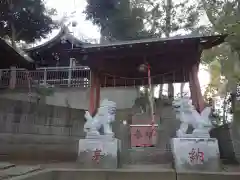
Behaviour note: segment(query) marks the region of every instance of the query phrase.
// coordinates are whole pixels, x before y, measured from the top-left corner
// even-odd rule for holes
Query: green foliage
[[[190,31],[196,30],[199,20],[199,13],[197,4],[191,5],[188,0],[182,3],[176,3],[170,0],[169,5],[163,0],[118,0],[107,1],[97,0],[87,0],[87,6],[85,11],[87,19],[90,20],[101,28],[101,34],[106,37],[110,40],[128,40],[139,39],[147,37],[158,37],[167,36],[176,32],[181,29],[185,30]],[[201,28],[195,32],[202,30]]]
[[[53,95],[55,91],[53,87],[50,87],[40,86],[36,88],[36,92],[39,96],[44,97]]]
[[[226,39],[226,43],[212,49],[204,52],[202,60],[207,64],[210,64],[214,61],[218,61],[221,66],[219,69],[219,73],[227,79],[228,83],[228,90],[232,89],[233,86],[235,86],[236,82],[239,82],[240,76],[239,64],[240,44],[239,40],[240,36],[240,26],[239,22],[240,18],[240,5],[237,0],[228,1],[220,0],[215,0],[214,2],[209,0],[202,0],[201,4],[203,8],[206,12],[208,18],[211,23],[211,26],[214,32],[222,34],[226,33],[229,34],[228,38]],[[210,75],[215,76],[215,73]]]
[[[130,0],[114,0],[110,1],[94,0],[87,0],[88,3],[85,11],[87,19],[90,20],[101,28],[101,35],[106,37],[107,39],[112,41],[117,40],[130,40],[144,38],[150,36],[144,29],[144,25],[145,9],[134,2],[130,3]]]
[[[46,36],[55,26],[50,16],[52,14],[55,12],[53,9],[47,10],[42,0],[0,0],[0,14],[1,12],[0,21],[0,37],[6,37],[10,38],[13,42],[22,40],[28,43],[34,42],[37,39],[45,38]]]
[[[240,67],[239,62],[240,48],[240,44],[239,40],[240,36],[240,4],[238,0],[224,1],[226,0],[201,0],[201,5],[203,9],[204,9],[211,24],[212,32],[219,34],[226,34],[230,35],[226,39],[226,43],[212,49],[204,52],[203,60],[206,64],[210,64],[210,70],[212,62],[217,62],[221,65],[220,68],[215,68],[214,71],[210,71],[212,78],[210,79],[216,79],[219,74],[224,77],[224,81],[219,83],[211,83],[208,88],[217,89],[218,91],[218,95],[222,95],[220,96],[225,98],[223,100],[223,105],[221,108],[221,112],[220,119],[226,124],[229,114],[230,113],[235,112],[235,115],[237,111],[235,107],[235,98],[230,101],[229,94],[236,95],[238,84],[240,80]],[[237,115],[236,118],[233,119],[238,119]]]
[[[183,1],[185,2],[180,3],[176,1],[168,0],[167,2],[164,0],[149,0],[148,2],[149,6],[148,11],[148,15],[147,20],[148,18],[148,26],[153,28],[150,29],[155,31],[160,38],[162,35],[167,36],[172,34],[176,34],[179,30],[185,30],[189,33],[193,32],[193,30],[195,34],[202,29],[198,26],[200,14],[197,4],[193,4],[188,0]],[[196,29],[199,28],[198,30]]]
[[[221,66],[220,62],[216,59],[217,60],[212,61],[209,66],[210,66],[209,71],[209,72],[211,75],[210,82],[211,86],[216,87],[218,87],[220,85],[221,75]]]

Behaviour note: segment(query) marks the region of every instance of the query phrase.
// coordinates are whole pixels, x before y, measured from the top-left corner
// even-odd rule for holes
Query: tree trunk
[[[9,16],[10,21],[11,35],[11,37],[10,38],[12,47],[15,48],[16,46],[15,39],[16,41],[16,31],[13,21],[14,19],[13,14],[13,10],[14,6],[12,0],[9,0],[7,1],[10,13],[10,18]]]
[[[183,92],[184,94],[184,89],[185,83],[181,83],[180,88],[180,96],[183,97],[184,96]]]
[[[226,112],[227,108],[226,110],[227,106],[227,102],[226,101],[227,95],[225,95],[223,103],[223,121],[222,119],[223,124],[227,124],[227,110]]]
[[[240,115],[240,104],[238,100],[237,102],[237,83],[236,85],[232,90],[232,96],[231,94],[232,102],[233,116],[233,120],[231,124],[230,125],[230,134],[233,144],[233,146],[235,154],[237,160],[240,161],[240,146],[239,142],[240,136],[240,123],[239,119]]]
[[[159,93],[159,98],[161,99],[163,95],[163,85],[165,84],[160,84]]]
[[[167,38],[170,37],[171,27],[171,16],[172,4],[172,0],[167,0],[166,9],[166,30],[165,34]],[[168,95],[169,99],[173,99],[174,95],[174,88],[173,83],[169,83],[168,86]]]
[[[168,86],[168,97],[169,99],[173,99],[174,97],[174,88],[173,83],[169,83]]]

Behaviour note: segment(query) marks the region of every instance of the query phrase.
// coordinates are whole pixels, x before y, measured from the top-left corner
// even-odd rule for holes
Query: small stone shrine
[[[84,126],[84,130],[86,133],[86,138],[79,140],[78,158],[78,162],[82,168],[118,168],[118,154],[120,150],[120,141],[114,137],[114,133],[112,131],[111,123],[115,121],[116,107],[116,103],[105,99],[101,103],[96,114],[93,118],[87,110],[85,116],[86,120],[87,120]],[[100,129],[103,129],[103,134],[100,133]]]
[[[199,171],[197,170],[206,171],[220,171],[220,162],[218,142],[216,138],[210,138],[209,132],[213,127],[209,117],[211,111],[211,107],[205,107],[201,113],[198,113],[194,107],[190,98],[185,97],[180,99],[173,101],[173,107],[176,111],[176,117],[180,120],[181,124],[179,129],[176,133],[178,138],[173,138],[171,143],[172,147],[172,150],[174,158],[174,164],[177,171],[185,171],[192,170]],[[192,133],[187,133],[189,126],[192,126],[193,130]]]

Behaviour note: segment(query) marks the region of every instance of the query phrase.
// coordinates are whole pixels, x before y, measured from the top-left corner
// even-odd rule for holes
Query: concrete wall
[[[67,136],[45,135],[23,134],[6,134],[0,133],[0,161],[38,161],[38,163],[42,163],[56,161],[76,161],[77,157],[78,142],[79,138]]]
[[[68,107],[78,109],[82,109],[87,110],[89,106],[89,89],[87,88],[58,88],[54,89],[55,93],[53,95],[46,97],[46,104],[51,105],[57,106]],[[121,88],[102,88],[101,91],[101,99],[107,98],[108,99],[117,103],[117,108],[119,109],[123,109],[130,108],[133,106],[134,102],[138,95],[138,92],[136,88],[128,87],[123,87]],[[7,91],[1,93],[0,96],[2,98],[12,99],[17,100],[28,101],[29,99],[28,92],[16,92],[18,91],[12,92]]]
[[[0,99],[0,133],[26,134],[50,135],[69,136],[75,136],[82,137],[84,136],[83,127],[85,121],[84,118],[84,111],[82,110],[56,106],[42,104],[30,103],[26,101],[18,101],[6,99]]]
[[[0,99],[0,160],[40,160],[44,161],[55,160],[75,160],[77,156],[77,149],[78,139],[84,137],[83,127],[84,121],[84,111],[80,110],[63,107],[42,104],[30,103],[26,101],[20,101],[5,99]]]

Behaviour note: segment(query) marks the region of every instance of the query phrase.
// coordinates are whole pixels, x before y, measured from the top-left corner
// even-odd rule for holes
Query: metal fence
[[[5,88],[10,86],[12,79],[14,82],[14,87],[26,87],[29,85],[29,81],[32,86],[41,85],[48,85],[64,87],[87,87],[91,84],[89,84],[90,80],[90,68],[89,68],[85,66],[79,66],[74,68],[66,67],[58,67],[38,68],[33,71],[27,71],[23,69],[2,69],[0,70],[1,72],[0,87]]]

